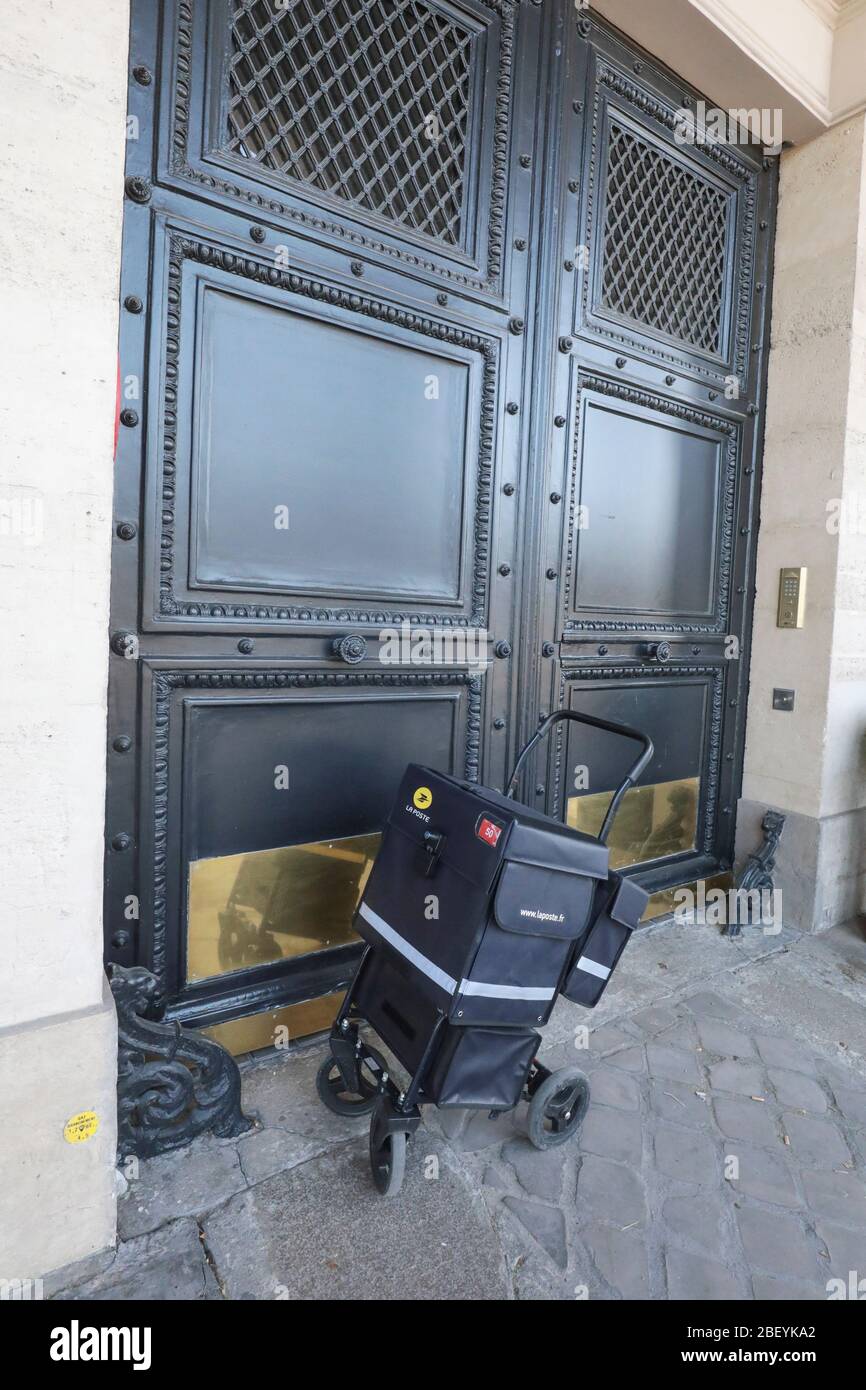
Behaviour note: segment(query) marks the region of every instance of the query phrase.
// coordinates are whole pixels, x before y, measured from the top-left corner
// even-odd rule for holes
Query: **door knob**
[[[367,643],[363,636],[350,634],[333,640],[332,647],[333,654],[347,664],[357,664],[363,660],[367,652]]]
[[[672,654],[670,643],[666,641],[660,641],[658,642],[646,643],[642,645],[642,654],[645,659],[662,663],[669,661]]]

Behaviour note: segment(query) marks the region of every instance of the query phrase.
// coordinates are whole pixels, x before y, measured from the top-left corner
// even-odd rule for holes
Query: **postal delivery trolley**
[[[610,871],[607,838],[620,802],[653,757],[651,739],[627,726],[563,709],[546,718],[519,756],[505,794],[414,764],[408,766],[384,830],[380,849],[356,912],[355,928],[367,945],[330,1036],[329,1052],[318,1071],[317,1088],[324,1105],[341,1116],[370,1113],[370,1162],[375,1185],[382,1195],[396,1195],[403,1181],[408,1142],[420,1123],[422,1105],[475,1108],[501,1114],[528,1100],[528,1138],[540,1150],[561,1144],[578,1133],[590,1099],[585,1073],[570,1065],[551,1072],[538,1061],[539,1026],[547,1022],[558,994],[591,1009],[599,1000],[649,897],[634,881]],[[557,723],[568,720],[602,729],[638,743],[642,751],[614,793],[597,839],[512,800],[520,771],[536,746]],[[383,1055],[362,1036],[363,1023],[372,1028],[409,1077],[398,1086]]]

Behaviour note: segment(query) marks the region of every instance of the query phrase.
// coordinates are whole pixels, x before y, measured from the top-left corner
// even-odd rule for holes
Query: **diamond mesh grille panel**
[[[229,52],[228,149],[276,173],[288,176],[450,244],[459,243],[465,187],[466,132],[469,113],[473,34],[419,0],[297,0],[281,8],[275,0],[233,0]]]
[[[615,124],[611,126],[605,207],[602,301],[606,307],[685,342],[706,353],[719,354],[726,253],[727,196]]]

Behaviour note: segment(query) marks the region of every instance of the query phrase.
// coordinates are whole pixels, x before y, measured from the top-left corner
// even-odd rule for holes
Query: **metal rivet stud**
[[[499,566],[499,574],[504,577],[507,577],[511,572],[511,567],[506,563],[504,563]]]
[[[137,535],[137,527],[132,522],[120,522],[116,528],[116,535],[121,539],[125,541],[130,541]]]
[[[132,748],[132,738],[126,735],[119,735],[113,740],[112,745],[113,750],[119,753],[126,753]]]
[[[552,657],[555,653],[556,649],[554,644],[551,642],[545,642],[542,646],[542,655],[547,658]]]
[[[138,424],[139,418],[137,412],[128,408],[121,411],[119,419],[121,424],[130,428],[134,427]]]
[[[520,335],[524,332],[525,322],[521,317],[512,317],[509,321],[509,331],[514,335]]]
[[[554,568],[550,567],[546,571],[546,576],[548,580],[554,580],[557,576],[557,572]]]
[[[136,295],[128,295],[124,300],[124,306],[127,311],[133,314],[140,314],[143,309],[143,303],[141,298]]]
[[[128,176],[125,181],[125,190],[128,196],[132,201],[143,204],[149,201],[151,194],[151,186],[148,180],[140,176]]]
[[[527,154],[522,154],[519,158],[519,163],[522,168],[527,169],[531,166],[531,157]]]
[[[557,415],[554,419],[554,425],[558,428],[563,428],[566,423],[566,417],[561,415]]]
[[[583,102],[580,100],[574,100],[572,103],[572,107],[573,111],[577,114],[581,113],[583,109]]]
[[[352,274],[359,277],[363,275],[364,269],[362,262],[356,260],[351,262],[350,266]]]
[[[606,644],[601,644],[598,648],[598,654],[602,656],[606,656],[610,650]]]
[[[564,261],[564,270],[567,272],[573,272],[574,268],[574,262],[568,259]]]
[[[512,651],[511,644],[505,640],[500,640],[494,644],[494,653],[499,659],[504,659],[510,656]]]
[[[523,238],[518,237],[514,241],[514,248],[518,251],[525,251],[528,242]]]
[[[562,336],[564,337],[560,337],[558,346],[560,351],[565,354],[569,354],[572,350],[573,346],[573,340],[569,337]]]
[[[519,406],[517,402],[510,401],[506,405],[506,411],[508,414],[513,416],[517,414],[519,410]]]
[[[541,783],[538,783],[535,788],[536,795],[543,795],[545,791],[545,785]]]
[[[665,378],[665,383],[669,386],[673,385],[676,379],[673,375],[668,374]]]
[[[568,189],[571,193],[575,194],[578,192],[579,186],[578,180],[574,179],[568,180]]]
[[[497,730],[501,730],[505,728],[505,721],[502,717],[497,717],[493,722],[493,727]]]
[[[555,491],[550,494],[550,501],[554,504],[558,504],[561,500],[561,494]]]
[[[717,392],[711,390],[708,392],[708,396],[709,400],[713,401],[713,400],[717,399]]]
[[[251,238],[254,242],[261,244],[265,241],[265,229],[258,225],[254,225],[250,227],[249,233]]]
[[[250,654],[254,649],[254,643],[252,639],[248,638],[241,638],[237,644],[237,648],[240,653],[246,655]]]
[[[503,486],[502,490],[505,495],[510,497],[515,493],[515,485],[511,483],[507,483]]]
[[[131,937],[129,931],[121,930],[115,933],[111,939],[112,946],[116,949],[123,949],[129,945],[131,941]]]
[[[615,363],[616,367],[621,370],[626,366],[627,359],[621,356],[616,358]]]
[[[439,305],[443,307],[447,305],[448,301],[448,297],[446,293],[442,292],[438,292],[436,298]]]
[[[122,852],[128,849],[132,843],[131,837],[125,831],[117,834],[112,838],[111,845],[114,850]]]
[[[150,85],[152,81],[152,75],[149,69],[143,65],[138,65],[133,68],[132,73],[134,80],[140,85],[145,87]]]
[[[761,219],[759,223],[760,230],[766,230],[768,226],[768,219]]]

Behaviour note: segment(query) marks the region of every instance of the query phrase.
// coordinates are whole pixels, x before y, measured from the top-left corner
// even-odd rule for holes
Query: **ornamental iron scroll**
[[[174,1022],[168,1023],[146,1015],[161,1012],[159,981],[141,965],[130,968],[110,965],[110,983],[117,1010],[119,1037],[118,1068],[118,1158],[146,1158],[185,1146],[202,1133],[210,1132],[222,1138],[233,1138],[251,1129],[255,1123],[241,1111],[241,1076],[236,1062],[219,1044]]]

